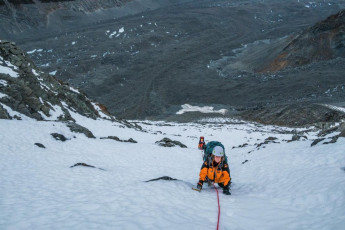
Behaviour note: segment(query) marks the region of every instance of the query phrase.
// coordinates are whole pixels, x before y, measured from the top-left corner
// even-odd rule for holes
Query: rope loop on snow
[[[215,186],[213,183],[213,185],[217,193],[218,208],[218,217],[217,226],[217,230],[219,230],[219,226],[220,214],[220,208],[219,195],[218,190]]]

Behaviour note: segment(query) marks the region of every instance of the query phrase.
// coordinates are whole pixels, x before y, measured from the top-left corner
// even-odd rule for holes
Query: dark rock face
[[[345,58],[345,10],[343,10],[338,13],[329,17],[325,20],[318,23],[294,37],[292,41],[281,51],[273,61],[260,70],[262,72],[268,72],[278,71],[288,67],[295,67],[304,65],[319,61],[332,59],[338,57]]]
[[[72,168],[79,166],[92,168],[96,168],[97,167],[84,163],[77,163],[72,166],[69,167]],[[97,168],[103,171],[107,171],[105,169],[99,168]]]
[[[158,178],[157,178],[146,181],[144,182],[149,182],[161,180],[169,180],[167,181],[173,180],[177,180],[179,179],[172,178],[168,176],[163,176]]]
[[[319,137],[322,137],[334,132],[339,130],[340,128],[337,126],[336,126],[326,129],[321,130],[318,134]]]
[[[64,135],[57,133],[51,133],[51,137],[52,135],[54,139],[64,142],[67,140],[68,140]]]
[[[11,118],[4,110],[4,105],[9,107],[13,110],[32,118],[39,120],[48,119],[55,114],[57,120],[73,120],[70,115],[68,109],[76,112],[88,117],[95,118],[99,117],[99,113],[95,109],[88,98],[82,93],[57,80],[49,75],[40,71],[35,65],[27,56],[27,54],[20,49],[13,43],[4,41],[0,41],[0,66],[2,70],[0,73],[0,91],[3,95],[0,99],[0,118]]]
[[[72,132],[83,133],[86,137],[91,138],[96,138],[91,131],[86,128],[82,126],[72,122],[68,122],[67,124],[67,128],[68,126]]]
[[[266,147],[263,145],[266,145],[270,143],[280,143],[273,140],[265,139],[265,141],[261,143],[257,144],[256,143],[256,147],[259,149],[262,145],[263,147],[264,148]]]
[[[275,137],[269,137],[264,140],[266,141],[273,141],[279,139]]]
[[[344,126],[345,128],[345,123],[343,122],[339,124],[332,123],[332,127],[331,125],[329,128],[322,130],[318,133],[319,138],[313,141],[314,142],[310,145],[313,146],[326,139],[326,137],[325,136],[336,132],[340,132],[340,133],[327,138],[327,141],[324,141],[323,144],[329,144],[336,143],[339,138],[341,137],[345,137],[345,131]]]
[[[299,104],[276,106],[269,108],[255,108],[246,110],[242,112],[241,117],[249,120],[258,122],[264,124],[271,124],[283,126],[289,126],[296,127],[308,125],[313,124],[320,122],[327,122],[338,121],[345,118],[345,114],[343,112],[332,110],[322,105],[317,104],[299,103]]]
[[[244,164],[248,162],[248,160],[246,160],[241,163]]]
[[[322,143],[324,144],[329,144],[336,143],[339,137],[338,135],[331,137],[331,140],[327,142]]]
[[[138,143],[138,142],[131,138],[130,137],[127,141],[127,142],[134,143]]]
[[[134,128],[138,130],[143,130],[138,124],[132,124],[127,121],[117,119],[109,114],[106,107],[98,103],[94,103],[81,92],[71,87],[67,84],[41,71],[35,65],[22,50],[17,47],[14,43],[5,41],[0,41],[0,119],[22,119],[22,115],[39,120],[53,120],[64,121],[71,131],[85,134],[89,138],[95,138],[91,131],[75,123],[71,115],[72,112],[94,119],[106,116],[106,119],[118,122],[129,128]],[[56,139],[64,142],[67,139],[62,135],[56,133],[51,135]],[[136,143],[134,139],[130,139],[126,142]]]
[[[130,138],[127,140],[122,140],[116,136],[110,136],[106,137],[102,137],[99,139],[110,139],[120,142],[125,142],[134,143],[138,143],[138,142],[131,138]]]
[[[168,138],[164,138],[161,140],[156,142],[156,144],[157,144],[164,147],[169,147],[180,146],[182,148],[187,148],[187,146],[178,141],[174,141]]]
[[[342,130],[340,134],[339,133],[339,137],[345,137],[345,130]]]
[[[49,34],[59,32],[65,28],[71,27],[76,29],[81,24],[90,23],[93,21],[88,19],[93,12],[115,8],[117,8],[132,0],[49,0],[26,0],[22,1],[18,0],[4,0],[0,2],[0,13],[1,17],[0,24],[0,30],[1,34],[5,35],[7,39],[12,39],[19,34],[26,36],[25,33],[34,33],[38,31],[44,31],[44,34]],[[95,20],[102,20],[109,19],[111,15],[105,15],[104,17],[100,17]],[[79,21],[78,25],[73,21]]]
[[[302,137],[302,135],[294,134],[291,139],[291,140],[286,141],[289,143],[289,142],[298,141],[302,138],[307,139],[308,139],[307,136],[303,135]]]
[[[291,141],[297,141],[302,137],[298,135],[293,135]]]
[[[89,165],[85,163],[77,163],[72,166],[69,167],[72,168],[77,166],[81,166],[95,168],[95,166]]]
[[[249,145],[247,144],[249,143],[245,143],[236,147],[234,146],[233,145],[232,149],[237,148],[243,148]]]
[[[311,143],[311,146],[314,146],[320,142],[326,139],[324,138],[320,138],[315,140]]]
[[[33,144],[41,148],[46,148],[43,144],[39,143],[37,143]]]
[[[0,107],[0,119],[10,119],[11,118],[6,109],[3,108],[1,104]]]

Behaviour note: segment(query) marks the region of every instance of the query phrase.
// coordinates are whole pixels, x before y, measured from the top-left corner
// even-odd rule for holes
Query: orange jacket
[[[199,178],[199,184],[201,184],[202,185],[206,178],[207,176],[208,178],[208,179],[215,182],[216,183],[223,183],[225,187],[226,186],[227,186],[231,180],[229,167],[228,164],[225,163],[221,166],[223,167],[217,167],[220,165],[213,162],[211,166],[207,161],[205,161],[202,166],[200,171]]]

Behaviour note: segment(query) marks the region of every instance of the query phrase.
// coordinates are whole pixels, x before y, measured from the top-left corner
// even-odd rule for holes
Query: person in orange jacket
[[[231,195],[230,190],[229,192],[230,188],[231,181],[230,172],[228,164],[224,162],[224,155],[225,157],[224,149],[220,146],[215,146],[212,152],[211,158],[211,162],[205,161],[204,162],[201,168],[199,176],[199,181],[197,185],[197,188],[200,192],[205,181],[217,183],[222,189],[223,187],[223,193],[227,195]]]

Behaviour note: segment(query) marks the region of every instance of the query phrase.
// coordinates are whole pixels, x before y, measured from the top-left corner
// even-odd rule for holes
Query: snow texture
[[[182,114],[188,112],[193,112],[210,113],[219,113],[224,115],[227,111],[226,109],[214,110],[214,107],[210,106],[206,106],[202,107],[194,106],[187,104],[183,104],[185,105],[181,105],[182,109],[175,113],[178,114]]]
[[[35,69],[32,69],[32,73],[36,76],[40,76],[39,75]]]
[[[111,117],[103,112],[102,110],[96,103],[92,102],[91,102],[95,110],[99,112],[98,113],[102,118],[107,119],[111,119]]]
[[[197,148],[199,136],[205,136],[206,141],[217,140],[223,142],[230,164],[232,183],[232,196],[226,196],[220,192],[220,229],[269,229],[342,230],[345,225],[345,177],[344,138],[339,138],[337,142],[331,145],[318,145],[310,147],[313,139],[317,138],[317,132],[306,132],[308,140],[286,143],[292,138],[291,129],[247,123],[230,124],[181,124],[145,121],[135,121],[147,131],[141,132],[128,128],[122,124],[102,119],[93,120],[71,112],[77,123],[89,129],[98,138],[90,139],[83,134],[71,132],[64,123],[49,121],[21,120],[0,120],[0,229],[188,229],[215,229],[217,224],[217,197],[215,189],[206,185],[200,193],[191,189],[197,182],[202,159],[201,153]],[[153,144],[165,137],[179,141],[189,148],[166,148]],[[99,138],[112,135],[124,140],[134,138],[138,144],[120,142]],[[267,137],[276,137],[278,143],[270,143],[259,149],[256,144],[262,143]],[[143,182],[163,176],[169,176],[182,181],[163,181]],[[50,133],[61,133],[68,139],[64,142],[55,140]],[[85,163],[96,168],[80,166],[69,168],[77,163]],[[245,143],[249,144],[243,148],[231,148]],[[33,143],[42,143],[47,148],[40,148]]]
[[[80,94],[80,92],[76,89],[72,87],[69,87],[69,89],[73,92],[78,93],[76,94]]]
[[[19,76],[20,75],[11,68],[6,66],[4,66],[0,65],[0,74],[7,74],[12,77],[14,78],[18,78]]]
[[[8,97],[9,96],[0,92],[0,98]]]
[[[53,71],[49,72],[49,74],[55,76],[57,72],[58,71]]]
[[[0,84],[4,86],[7,86],[8,84],[6,80],[0,80]]]
[[[62,109],[59,105],[52,105],[51,103],[47,102],[51,107],[52,109],[49,110],[49,116],[46,116],[43,112],[39,111],[40,115],[42,116],[44,120],[48,120],[53,121],[58,120],[59,117],[64,116],[64,113]],[[41,104],[42,103],[43,103],[41,99],[40,97]]]
[[[30,118],[18,112],[13,110],[8,106],[2,103],[0,103],[0,104],[7,112],[11,117],[15,117],[15,116],[23,120],[32,120],[32,118]],[[6,133],[9,131],[3,131],[2,132]],[[1,151],[3,149],[1,148],[0,148]],[[1,211],[1,207],[0,209]],[[1,223],[0,225],[1,227]]]

